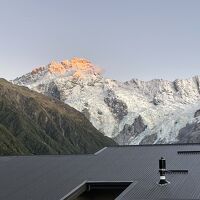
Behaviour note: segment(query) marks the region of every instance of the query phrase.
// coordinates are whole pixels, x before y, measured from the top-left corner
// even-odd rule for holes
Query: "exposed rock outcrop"
[[[136,118],[135,118],[134,122],[130,125],[129,124],[125,124],[123,129],[119,134],[118,136],[114,138],[117,141],[121,144],[126,144],[128,143],[130,138],[132,138],[132,139],[136,137],[141,133],[147,128],[147,124],[146,126],[141,116],[140,115]]]
[[[200,116],[200,110],[197,110],[194,115],[195,118]]]
[[[55,82],[51,82],[48,86],[48,89],[46,95],[53,97],[59,100],[60,100],[61,96],[60,92],[57,85],[56,86]]]
[[[188,124],[183,128],[179,131],[178,138],[178,143],[200,143],[200,123],[191,123],[193,124]]]
[[[157,134],[156,133],[154,134],[148,135],[144,137],[140,143],[140,145],[145,144],[154,144],[157,139]]]
[[[110,90],[107,90],[107,95],[104,99],[104,101],[107,105],[113,114],[116,119],[120,121],[120,120],[124,119],[122,118],[128,114],[127,105],[115,95],[114,91]]]

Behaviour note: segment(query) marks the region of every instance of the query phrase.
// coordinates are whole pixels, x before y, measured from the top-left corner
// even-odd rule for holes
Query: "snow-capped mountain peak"
[[[195,135],[200,129],[199,120],[200,98],[200,77],[198,76],[188,79],[178,79],[174,81],[170,81],[159,79],[148,81],[142,81],[137,79],[133,79],[125,83],[102,77],[102,70],[86,59],[76,58],[59,62],[54,61],[47,65],[35,69],[31,72],[21,77],[14,80],[13,83],[26,86],[43,94],[54,97],[68,104],[83,113],[91,122],[96,128],[106,135],[115,139],[120,144],[166,143],[169,143],[186,141],[189,142],[193,140],[194,136],[188,134],[188,126],[195,130]]]
[[[51,62],[47,65],[34,68],[31,72],[19,78],[15,79],[15,83],[17,80],[21,85],[25,85],[29,87],[33,84],[35,86],[44,82],[46,82],[54,80],[58,78],[65,78],[69,80],[78,80],[89,79],[93,79],[99,76],[101,76],[101,74],[103,70],[100,68],[96,66],[88,60],[87,59],[74,57],[70,60],[65,60],[60,62],[54,61]]]

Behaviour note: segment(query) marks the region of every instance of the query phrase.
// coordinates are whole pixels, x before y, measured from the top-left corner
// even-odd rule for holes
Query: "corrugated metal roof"
[[[59,200],[85,181],[94,182],[102,181],[109,182],[123,182],[128,181],[133,182],[116,200],[151,199],[200,199],[200,154],[186,153],[178,155],[178,151],[200,151],[200,144],[194,145],[159,145],[111,147],[107,148],[94,155],[81,155],[51,156],[38,156],[0,157],[0,199],[5,200]],[[189,171],[183,174],[175,173],[165,175],[170,184],[163,186],[156,184],[159,180],[158,165],[158,161],[161,156],[165,157],[167,164],[167,169],[174,170],[184,169]]]

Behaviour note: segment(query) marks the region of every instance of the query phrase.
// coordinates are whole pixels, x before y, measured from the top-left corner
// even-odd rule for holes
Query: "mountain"
[[[93,153],[106,146],[115,145],[115,142],[102,134],[96,129],[92,125],[84,115],[76,110],[58,100],[42,95],[27,88],[15,85],[3,79],[0,79],[0,155],[15,155],[30,154],[60,154],[83,153]]]
[[[200,130],[200,77],[198,76],[188,79],[170,81],[159,79],[148,81],[143,81],[136,79],[124,82],[113,80],[103,77],[101,70],[89,61],[85,59],[77,58],[60,62],[51,62],[50,64],[35,69],[31,72],[14,80],[13,83],[26,86],[36,91],[56,98],[68,104],[83,113],[99,131],[112,138],[120,144],[143,144],[189,142],[200,142],[200,138],[199,134]]]

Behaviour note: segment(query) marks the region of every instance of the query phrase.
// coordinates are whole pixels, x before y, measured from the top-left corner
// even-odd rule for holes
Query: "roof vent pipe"
[[[161,159],[159,161],[159,167],[160,179],[159,184],[161,185],[165,185],[169,183],[166,179],[165,173],[167,172],[166,167],[166,161],[162,156]]]

